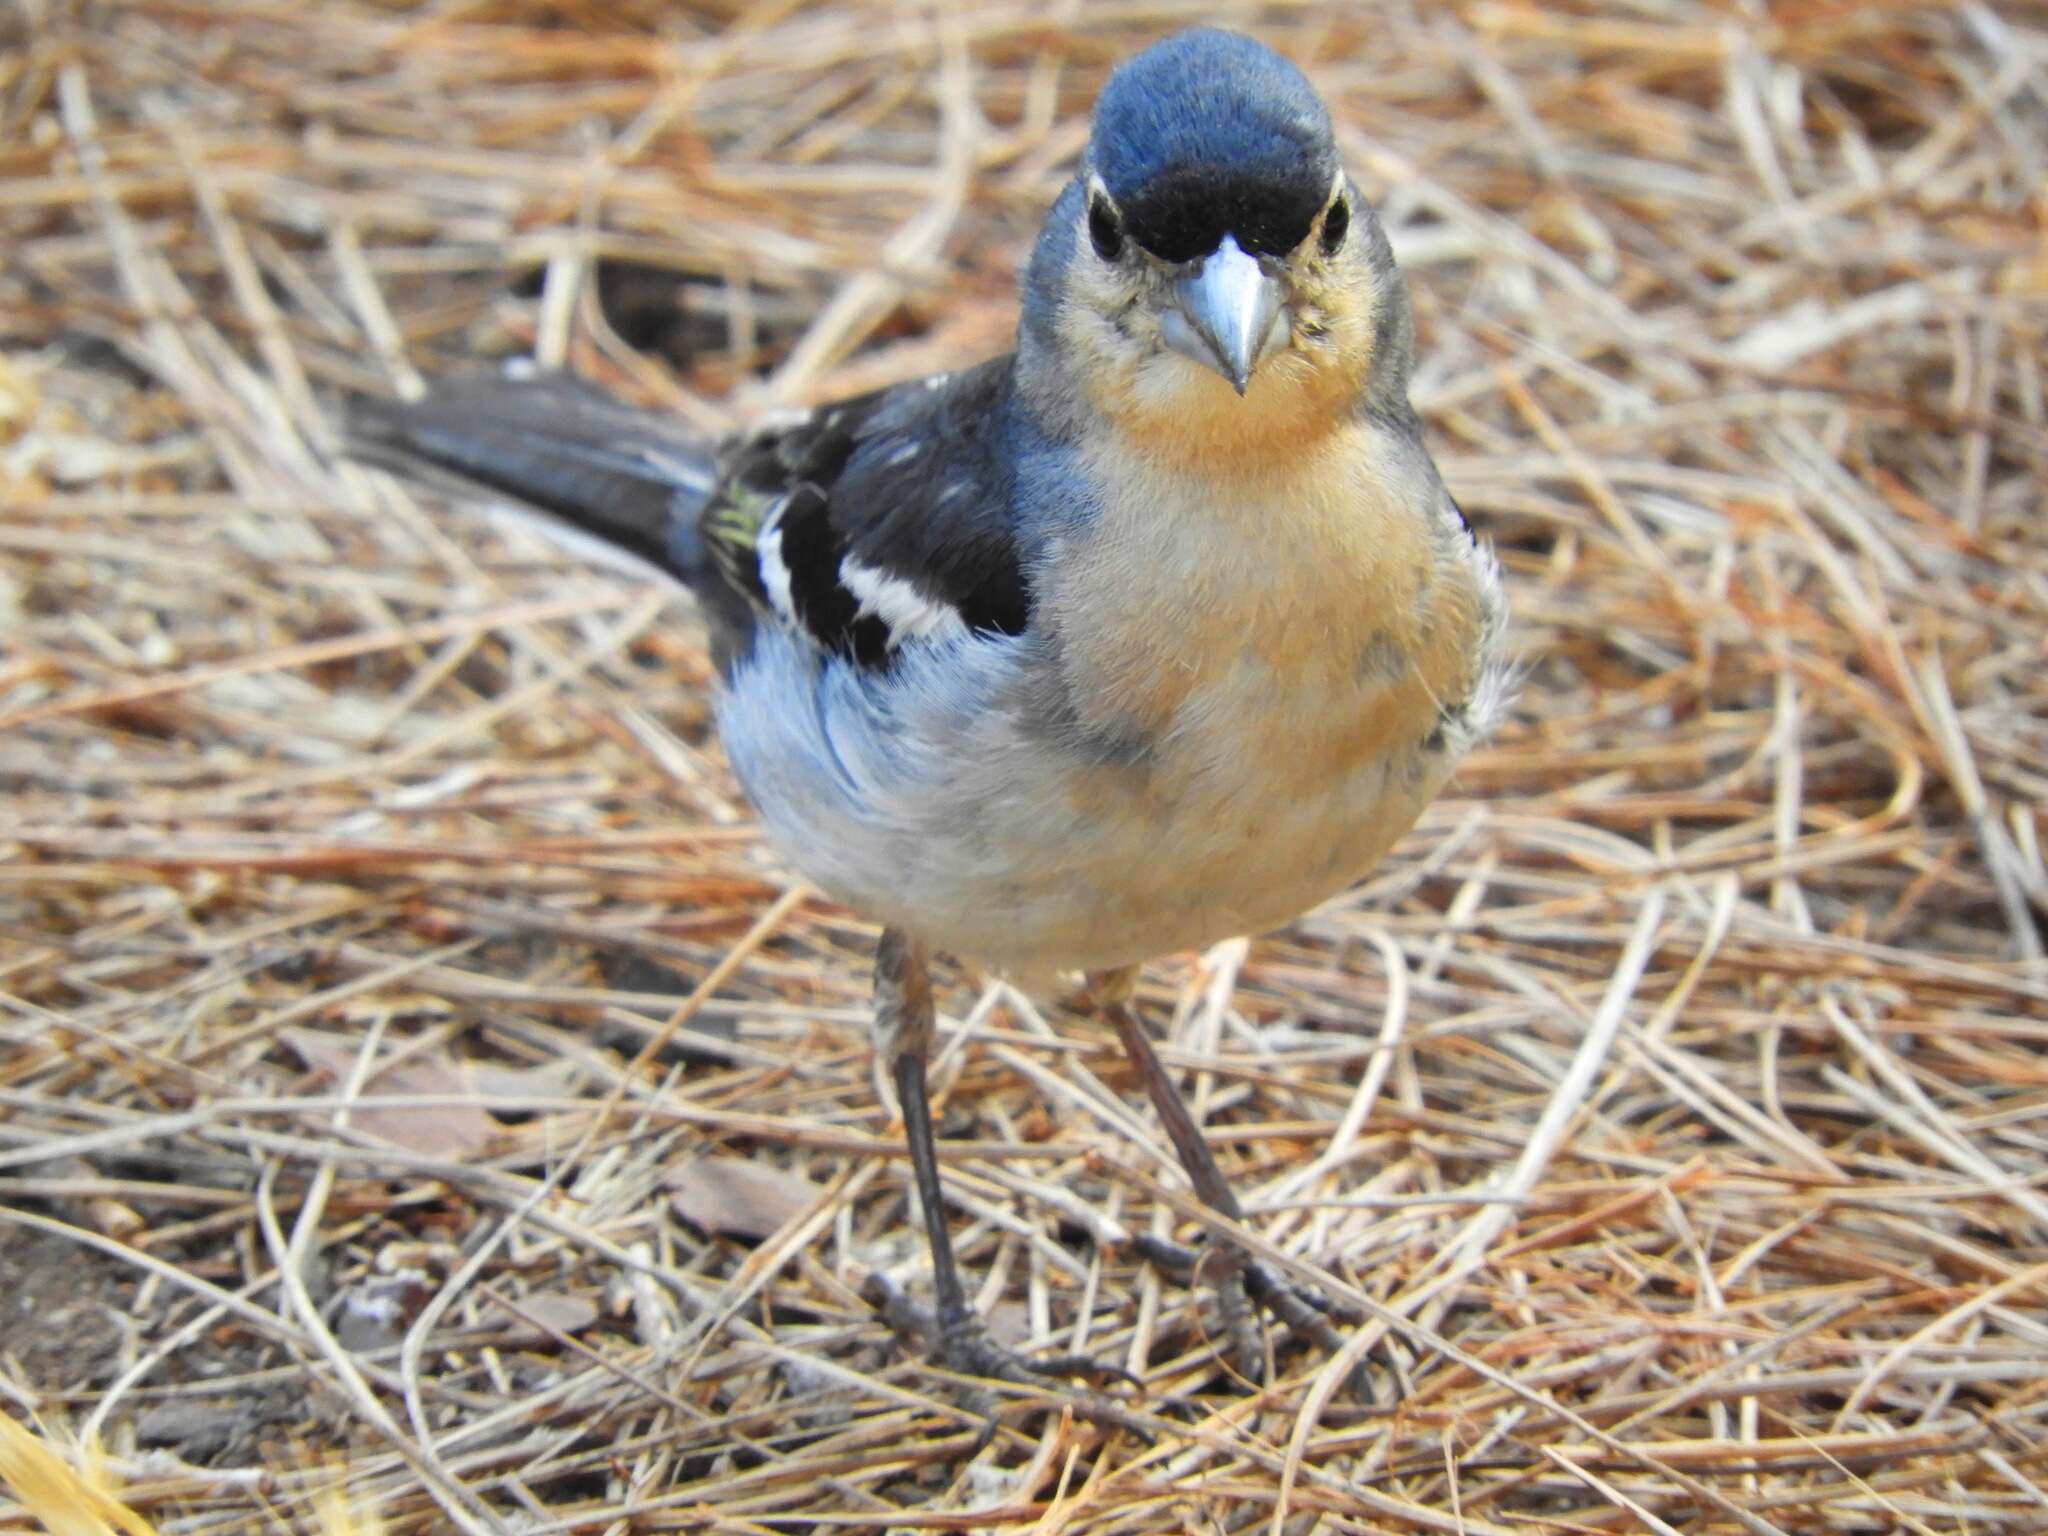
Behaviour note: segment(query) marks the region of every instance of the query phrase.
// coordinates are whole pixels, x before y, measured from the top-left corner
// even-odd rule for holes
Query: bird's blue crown
[[[1143,248],[1168,261],[1188,261],[1216,250],[1226,232],[1246,251],[1277,256],[1300,244],[1327,199],[1338,164],[1330,117],[1308,81],[1291,63],[1250,38],[1207,28],[1180,33],[1147,49],[1114,72],[1097,103],[1088,161],[1121,213],[1125,229]]]

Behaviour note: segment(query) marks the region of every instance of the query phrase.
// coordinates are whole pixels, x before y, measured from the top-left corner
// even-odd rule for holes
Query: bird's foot
[[[1354,1326],[1364,1321],[1326,1296],[1282,1277],[1257,1258],[1221,1253],[1207,1247],[1187,1247],[1154,1237],[1140,1236],[1134,1245],[1149,1262],[1180,1279],[1194,1282],[1206,1272],[1214,1276],[1226,1359],[1231,1368],[1251,1382],[1267,1379],[1265,1343],[1254,1312],[1261,1308],[1287,1327],[1292,1335],[1308,1340],[1332,1356],[1345,1346],[1337,1324]],[[1361,1358],[1346,1376],[1347,1391],[1362,1405],[1372,1406],[1377,1396],[1368,1362]]]
[[[1138,1380],[1122,1368],[1086,1355],[1068,1355],[1040,1358],[1026,1357],[995,1340],[983,1319],[971,1310],[940,1324],[929,1358],[935,1363],[958,1373],[984,1379],[1028,1384],[1075,1377],[1096,1386],[1115,1382],[1137,1388]]]
[[[1124,1368],[1082,1354],[1035,1358],[1024,1355],[996,1341],[981,1315],[964,1307],[955,1315],[943,1317],[915,1301],[899,1287],[876,1274],[868,1284],[868,1298],[901,1339],[925,1341],[928,1361],[943,1369],[977,1381],[1044,1388],[1066,1379],[1078,1379],[1098,1388],[1113,1382],[1137,1388],[1142,1384]],[[1149,1441],[1154,1430],[1117,1401],[1100,1393],[1057,1390],[1053,1395],[1079,1418],[1103,1427],[1129,1429]],[[976,1451],[994,1434],[1003,1399],[985,1387],[969,1388],[964,1404],[988,1423]]]

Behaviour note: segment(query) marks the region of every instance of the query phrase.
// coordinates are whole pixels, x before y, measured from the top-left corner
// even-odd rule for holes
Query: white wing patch
[[[966,623],[954,606],[925,597],[912,583],[863,564],[849,554],[840,561],[839,578],[842,585],[859,601],[859,617],[875,616],[890,627],[888,647],[892,651],[906,640],[933,637],[952,639],[968,634]]]
[[[781,518],[786,503],[779,500],[763,521],[756,543],[758,568],[763,587],[775,611],[788,625],[801,630],[793,594],[792,574],[782,552]]]

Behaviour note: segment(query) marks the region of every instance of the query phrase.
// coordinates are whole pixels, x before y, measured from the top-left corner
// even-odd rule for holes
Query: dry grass
[[[913,6],[369,0],[15,0],[0,27],[0,742],[0,1397],[104,1436],[131,1503],[168,1531],[309,1529],[334,1477],[408,1531],[2013,1532],[2048,1529],[2048,869],[2048,535],[2044,535],[2048,9],[1642,0],[1598,6],[991,6],[938,24]],[[1407,262],[1424,338],[1418,397],[1449,480],[1507,557],[1529,682],[1513,721],[1365,888],[1276,937],[1150,968],[1145,991],[1276,1261],[1372,1308],[1398,1401],[1373,1412],[1333,1399],[1324,1362],[1288,1351],[1266,1390],[1226,1390],[1199,1312],[1135,1258],[1129,1237],[1201,1226],[1105,1032],[956,977],[941,1082],[963,1250],[1001,1324],[1047,1350],[1105,1350],[1144,1371],[1152,1441],[1018,1411],[991,1447],[860,1299],[870,1275],[920,1282],[906,1168],[865,1060],[866,927],[788,884],[706,736],[700,637],[656,596],[334,459],[326,411],[336,391],[534,351],[707,423],[975,358],[1003,345],[1015,266],[1109,62],[1196,13],[1248,24],[1313,67]]]

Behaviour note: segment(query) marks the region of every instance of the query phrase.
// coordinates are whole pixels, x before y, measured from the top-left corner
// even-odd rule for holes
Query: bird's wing
[[[908,382],[763,426],[725,445],[721,480],[702,514],[700,537],[731,583],[767,616],[821,647],[884,668],[899,647],[914,640],[975,632],[1018,633],[1029,619],[1029,597],[1011,510],[1011,480],[1002,443],[1011,360],[1000,358],[961,373]]]
[[[1011,360],[1002,358],[962,372],[913,381],[778,419],[715,444],[656,414],[633,408],[564,373],[442,379],[418,402],[355,399],[347,417],[350,444],[368,457],[416,470],[428,468],[501,492],[550,515],[555,524],[643,562],[686,584],[705,606],[721,658],[743,655],[756,622],[779,623],[825,650],[881,667],[909,640],[977,631],[1020,632],[1029,608],[1001,439]]]

